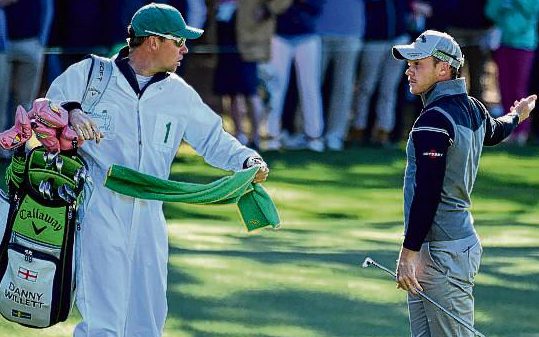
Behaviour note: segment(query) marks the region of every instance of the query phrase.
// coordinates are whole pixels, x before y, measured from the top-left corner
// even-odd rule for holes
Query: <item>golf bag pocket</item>
[[[38,327],[46,327],[51,325],[51,314],[53,305],[58,305],[53,302],[54,294],[54,289],[50,285],[54,284],[54,280],[57,272],[58,259],[49,255],[36,251],[32,251],[18,244],[10,243],[8,250],[8,259],[10,262],[0,284],[0,313],[7,319],[27,326]]]

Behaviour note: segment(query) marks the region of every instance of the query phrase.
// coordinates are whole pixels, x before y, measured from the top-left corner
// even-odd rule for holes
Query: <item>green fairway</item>
[[[328,152],[321,154],[308,152],[268,153],[264,155],[271,168],[270,179],[264,184],[280,210],[282,229],[246,233],[235,206],[197,206],[169,203],[164,206],[169,226],[170,257],[168,302],[169,310],[165,337],[409,337],[405,292],[397,289],[388,275],[375,268],[361,269],[362,260],[368,255],[393,270],[402,238],[402,185],[405,157],[403,149],[385,150],[371,147],[337,153]],[[476,328],[489,337],[538,337],[539,333],[539,147],[519,148],[502,146],[485,150],[473,196],[475,224],[483,243],[484,251],[480,273],[476,280]],[[209,182],[227,173],[210,167],[183,147],[184,156],[175,160],[170,179],[197,182]],[[79,317],[76,311],[68,322],[43,330],[29,330],[0,319],[0,337],[50,336],[68,337]]]

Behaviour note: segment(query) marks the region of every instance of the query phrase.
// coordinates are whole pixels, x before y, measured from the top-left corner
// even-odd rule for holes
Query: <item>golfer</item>
[[[186,40],[198,38],[204,31],[187,26],[179,11],[171,6],[153,3],[140,8],[134,15],[128,29],[128,44],[114,59],[111,79],[100,101],[92,111],[83,112],[80,104],[87,85],[91,62],[89,58],[71,66],[52,83],[47,95],[52,101],[61,101],[70,114],[70,124],[82,139],[97,141],[85,143],[79,151],[87,163],[94,182],[94,191],[84,205],[85,213],[76,244],[77,293],[76,302],[83,319],[75,328],[74,337],[160,337],[162,333],[167,312],[166,296],[168,247],[167,230],[161,202],[136,199],[112,192],[103,186],[107,170],[113,164],[119,164],[166,180],[181,141],[187,141],[209,164],[223,169],[236,171],[253,164],[263,164],[254,179],[255,183],[264,181],[269,172],[256,152],[243,146],[233,137],[223,130],[221,120],[201,99],[192,87],[174,73],[187,51]]]
[[[397,266],[397,286],[407,291],[411,333],[413,337],[474,336],[470,331],[417,295],[418,289],[473,326],[474,312],[473,282],[479,268],[482,250],[470,210],[470,196],[477,173],[483,145],[495,145],[504,140],[518,124],[524,121],[535,106],[537,96],[533,95],[515,102],[509,114],[496,119],[492,118],[483,104],[473,97],[468,96],[464,78],[459,77],[459,71],[465,61],[459,46],[451,36],[445,33],[429,30],[421,34],[412,44],[393,46],[392,53],[395,58],[407,61],[408,67],[406,71],[411,93],[420,96],[424,106],[409,135],[407,146],[407,162],[404,181],[404,213],[405,235]]]

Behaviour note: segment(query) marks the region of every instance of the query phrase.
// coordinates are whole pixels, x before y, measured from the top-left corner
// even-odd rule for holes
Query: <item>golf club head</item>
[[[77,197],[77,196],[73,189],[67,185],[63,185],[65,186],[65,191],[71,200],[72,201],[74,201]]]
[[[55,158],[55,167],[57,171],[57,172],[61,173],[62,168],[64,164],[63,158],[59,155],[58,154]]]
[[[44,153],[43,151],[43,159],[45,163],[45,167],[49,166],[49,152],[45,151]]]
[[[49,167],[52,166],[53,162],[55,161],[56,157],[58,154],[58,152],[56,152],[56,153],[47,151],[45,152],[44,153],[45,167]]]
[[[58,192],[58,196],[62,199],[68,203],[72,203],[75,199],[76,197],[73,192],[71,188],[66,184],[62,184],[64,185],[59,186],[57,190]]]
[[[369,257],[366,257],[363,263],[362,262],[362,267],[365,268],[366,268],[373,264],[373,260]]]
[[[67,198],[67,195],[65,191],[65,183],[57,188],[57,193],[59,197],[63,200],[67,202],[69,202]]]
[[[52,200],[52,186],[50,182],[51,181],[46,181],[44,185],[44,195],[46,199]]]
[[[45,198],[45,184],[46,182],[42,180],[43,181],[40,181],[38,188],[38,190],[43,198]]]

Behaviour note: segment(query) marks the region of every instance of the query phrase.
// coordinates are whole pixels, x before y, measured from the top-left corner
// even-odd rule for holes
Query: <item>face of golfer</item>
[[[415,95],[419,95],[429,90],[437,82],[444,79],[445,70],[442,68],[447,68],[448,64],[445,62],[439,62],[435,64],[433,57],[432,56],[418,60],[408,60],[408,67],[405,73],[407,76],[410,88],[410,92]]]

